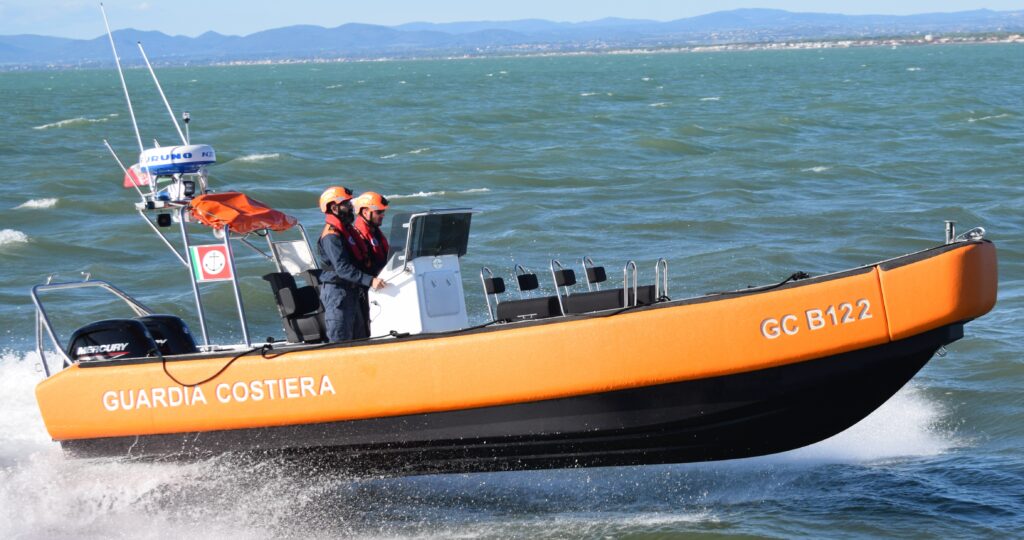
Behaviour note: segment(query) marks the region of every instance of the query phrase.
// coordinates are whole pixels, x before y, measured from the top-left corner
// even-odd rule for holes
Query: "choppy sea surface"
[[[192,141],[213,144],[220,160],[211,172],[213,188],[238,190],[298,217],[315,231],[317,195],[335,183],[388,195],[395,210],[475,207],[470,253],[463,260],[464,283],[474,321],[485,320],[477,272],[483,264],[507,274],[516,262],[541,270],[553,256],[567,263],[586,255],[607,266],[613,281],[625,260],[635,259],[650,282],[656,258],[670,260],[673,298],[782,280],[798,269],[815,274],[866,264],[942,242],[944,219],[956,220],[961,229],[983,225],[1000,250],[999,304],[878,411],[846,432],[808,448],[761,458],[707,464],[397,478],[361,478],[227,457],[186,464],[65,459],[42,426],[32,389],[42,376],[34,349],[30,287],[55,273],[59,281],[81,279],[81,271],[112,282],[157,310],[180,314],[196,329],[187,274],[133,211],[134,193],[121,187],[121,172],[101,143],[106,137],[124,160],[134,162],[134,138],[115,71],[0,72],[0,164],[0,509],[0,538],[159,537],[571,538],[576,537],[1024,537],[1024,265],[1021,242],[1024,226],[1024,49],[1019,44],[809,51],[769,51],[159,69],[162,84],[175,108],[192,112]],[[266,283],[267,262],[237,247],[253,338],[283,335]],[[175,134],[146,71],[127,71],[144,139],[172,145]],[[230,286],[207,284],[212,334],[219,342],[240,340]],[[65,329],[114,312],[96,297],[49,298]]]

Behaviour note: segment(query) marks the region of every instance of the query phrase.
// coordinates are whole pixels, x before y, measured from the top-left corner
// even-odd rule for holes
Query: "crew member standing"
[[[389,249],[389,245],[385,234],[380,230],[389,203],[387,199],[378,193],[374,192],[365,192],[351,202],[357,215],[355,221],[354,228],[367,252],[366,260],[369,273],[376,277],[386,265]],[[360,301],[361,313],[365,326],[365,336],[370,336],[370,319],[368,293],[368,288],[362,288]],[[357,338],[359,333],[357,328]]]
[[[344,187],[335,186],[327,189],[320,197],[319,208],[325,215],[326,224],[319,240],[318,245],[322,266],[320,299],[325,311],[325,319],[329,341],[336,342],[350,340],[359,335],[364,326],[359,300],[361,289],[368,288],[381,289],[387,284],[368,272],[366,249],[352,226],[354,219],[352,203],[352,191]]]

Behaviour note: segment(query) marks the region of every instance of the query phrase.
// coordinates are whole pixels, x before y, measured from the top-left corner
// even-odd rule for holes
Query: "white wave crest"
[[[392,199],[420,198],[440,196],[451,194],[467,194],[474,193],[489,192],[490,188],[474,188],[470,189],[452,192],[444,191],[423,191],[410,194],[402,194],[388,195],[387,198]]]
[[[647,106],[657,108],[662,108],[666,107],[671,103],[667,102],[655,102],[657,103],[652,103]]]
[[[819,173],[827,171],[832,168],[828,166],[815,166],[813,167],[807,168],[800,170],[803,172],[810,172]]]
[[[587,97],[596,95],[599,93],[595,92],[582,92],[578,95],[582,97]]]
[[[917,72],[922,70],[922,68],[918,67],[909,67],[905,69],[909,72]]]
[[[388,195],[387,198],[393,200],[397,199],[416,198],[430,197],[447,194],[445,191],[432,191],[428,192],[418,192],[410,194],[400,194]]]
[[[334,89],[341,88],[345,85],[341,84],[333,84],[335,85],[330,85],[325,88],[327,89]]]
[[[0,246],[3,246],[15,244],[26,243],[29,241],[29,237],[23,232],[11,229],[0,230]]]
[[[237,161],[246,162],[254,162],[280,158],[280,153],[272,153],[270,154],[253,154],[244,156],[237,158]]]
[[[398,154],[396,153],[391,153],[393,154],[383,155],[385,156],[380,156],[380,159],[392,159],[398,156]]]
[[[708,97],[700,98],[700,101],[719,101],[721,98],[718,96],[712,96]]]
[[[1008,113],[1002,113],[1004,114],[993,115],[976,118],[971,117],[966,120],[970,123],[1006,118],[1010,116]]]
[[[60,128],[77,125],[102,122],[106,122],[109,118],[97,118],[97,119],[82,117],[76,117],[76,118],[61,120],[57,122],[42,125],[33,127],[36,130],[42,130],[52,128]]]
[[[40,199],[35,199],[29,200],[14,208],[18,209],[42,209],[51,208],[57,205],[59,199],[55,198],[44,198]]]

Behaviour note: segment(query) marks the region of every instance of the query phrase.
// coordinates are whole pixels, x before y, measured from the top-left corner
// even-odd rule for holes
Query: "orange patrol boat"
[[[479,272],[490,321],[469,324],[460,260],[467,250],[473,212],[465,208],[393,215],[387,262],[380,275],[389,287],[369,292],[371,338],[344,343],[325,343],[324,311],[318,297],[319,268],[304,229],[296,220],[240,193],[212,193],[206,171],[217,159],[212,146],[191,143],[186,112],[184,132],[171,112],[182,145],[145,149],[136,124],[139,162],[127,168],[108,145],[125,176],[123,183],[140,197],[134,208],[189,276],[199,329],[196,337],[179,317],[155,313],[130,295],[103,280],[42,284],[33,288],[37,350],[46,376],[35,391],[47,432],[72,456],[197,457],[237,451],[289,456],[312,456],[355,471],[393,474],[673,463],[740,458],[784,451],[820,441],[853,425],[894,395],[938,350],[962,337],[965,324],[993,309],[998,283],[996,249],[980,227],[959,235],[947,221],[945,242],[930,249],[831,274],[812,277],[798,273],[777,284],[678,300],[668,298],[668,262],[658,260],[653,285],[640,285],[636,263],[626,263],[621,287],[609,287],[606,270],[584,257],[580,284],[574,270],[553,259],[549,264],[554,295],[542,295],[537,275],[518,265],[515,272],[516,295],[487,267]],[[234,263],[236,246],[254,250],[274,265],[266,276],[287,338],[253,344]],[[82,288],[107,291],[128,306],[128,317],[90,322],[66,337],[55,331],[43,297]],[[216,344],[208,335],[202,290],[209,281],[232,285],[242,343]],[[214,243],[196,245],[197,237],[212,233]],[[173,111],[157,81],[168,112]],[[266,251],[252,243],[266,240]]]
[[[249,347],[202,346],[194,353],[178,354],[154,344],[174,333],[157,327],[137,354],[97,359],[135,346],[103,346],[102,339],[73,340],[66,367],[38,384],[37,397],[49,434],[75,456],[201,456],[236,450],[312,454],[364,471],[410,473],[669,463],[749,457],[792,449],[832,436],[862,419],[900,389],[940,348],[962,337],[965,323],[990,311],[996,299],[996,248],[974,231],[971,237],[861,268],[764,287],[672,301],[653,286],[553,295],[498,303],[496,319],[482,326],[415,332],[396,330],[368,340],[338,344],[288,342]],[[99,286],[116,293],[140,311],[142,321],[155,317],[124,293],[101,281],[36,287]],[[435,255],[414,256],[396,270],[422,283],[424,274],[412,267],[426,259],[433,274]],[[484,292],[504,288],[499,278],[485,278]],[[573,271],[554,271],[555,281],[572,281]],[[409,232],[419,232],[418,223],[438,223],[438,219],[413,219]],[[562,304],[558,313],[535,309]],[[187,329],[170,340],[187,341]]]

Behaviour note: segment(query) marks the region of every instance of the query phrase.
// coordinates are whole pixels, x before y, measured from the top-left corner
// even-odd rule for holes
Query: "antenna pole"
[[[114,56],[118,72],[128,107],[132,123],[134,129],[140,152],[144,152],[144,148],[127,87],[120,62],[105,11],[103,3],[100,3],[101,12],[103,17],[108,36]]]
[[[182,141],[182,144],[187,145],[188,141],[182,130],[164,93],[157,77],[145,52],[141,42],[136,42],[149,71],[151,75],[173,123]]]
[[[128,175],[128,170],[123,163],[118,157],[108,141],[104,138],[103,142],[106,147],[109,151],[124,173],[126,175]],[[142,192],[137,182],[133,181],[133,186],[140,196],[143,202],[145,202],[145,197]]]

